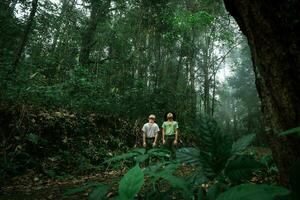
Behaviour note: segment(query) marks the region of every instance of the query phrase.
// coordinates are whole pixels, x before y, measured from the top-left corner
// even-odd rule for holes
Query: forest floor
[[[41,174],[37,174],[33,171],[29,171],[25,174],[14,178],[2,188],[2,194],[0,194],[0,200],[16,200],[22,199],[27,200],[53,199],[77,199],[81,197],[80,199],[86,199],[88,195],[89,191],[70,196],[65,196],[64,194],[66,190],[80,186],[85,183],[92,182],[111,183],[115,181],[120,179],[125,172],[123,169],[118,171],[113,171],[98,173],[91,175],[80,176],[73,178],[61,180],[49,179],[45,179]]]
[[[87,190],[84,192],[77,193],[73,195],[67,195],[63,194],[69,189],[72,189],[83,185],[90,182],[104,183],[109,184],[116,183],[112,190],[105,196],[109,197],[113,197],[117,194],[118,186],[118,182],[126,172],[128,169],[124,168],[117,171],[113,170],[105,172],[82,176],[78,176],[73,178],[60,180],[52,179],[45,178],[42,174],[36,174],[32,169],[22,176],[18,176],[14,178],[3,187],[0,196],[0,200],[41,200],[64,199],[68,199],[72,200],[79,199],[87,199],[90,190]],[[192,167],[183,165],[176,171],[176,175],[180,176],[184,176],[192,172],[195,169]]]
[[[87,199],[90,191],[92,191],[87,189],[83,192],[80,192],[73,195],[65,195],[67,190],[76,188],[88,183],[94,182],[99,183],[103,183],[113,185],[112,190],[105,196],[110,197],[117,196],[118,186],[118,182],[126,172],[128,168],[124,167],[117,170],[112,170],[100,172],[92,174],[79,176],[75,176],[71,178],[51,179],[44,175],[38,173],[33,170],[29,170],[23,175],[14,177],[8,182],[0,188],[0,200],[35,200],[68,199],[72,200],[75,199]],[[181,165],[175,173],[177,177],[178,176],[185,177],[195,170],[195,168],[191,166]],[[251,180],[252,183],[275,182],[276,176],[267,177],[271,180],[263,180],[258,176],[254,175]],[[259,148],[260,154],[264,155],[269,152],[264,148]],[[147,182],[145,186],[147,188]]]

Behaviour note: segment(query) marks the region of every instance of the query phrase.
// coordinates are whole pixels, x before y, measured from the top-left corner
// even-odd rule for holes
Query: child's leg
[[[146,138],[146,146],[147,144],[146,149],[146,154],[151,148],[152,150],[153,141],[154,143],[154,138]],[[151,158],[149,157],[145,162],[147,166],[149,166],[151,162]]]
[[[166,145],[167,143],[167,148],[170,152],[170,159],[171,161],[174,157],[175,152],[174,147],[174,142],[175,136],[171,135],[173,136],[167,136]]]

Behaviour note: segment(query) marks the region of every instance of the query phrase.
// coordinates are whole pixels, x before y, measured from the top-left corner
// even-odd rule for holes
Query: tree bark
[[[80,64],[84,66],[91,64],[89,63],[93,63],[90,59],[90,55],[92,48],[93,47],[95,43],[94,39],[95,37],[98,24],[101,20],[109,11],[110,4],[110,0],[104,1],[106,2],[102,2],[95,0],[91,0],[91,12],[89,21],[86,29],[83,33],[82,36],[82,40],[80,52],[79,59]]]
[[[210,107],[210,82],[209,75],[210,77],[209,71],[209,67],[210,55],[209,50],[211,43],[211,39],[210,35],[206,35],[208,36],[205,36],[205,45],[203,48],[204,55],[203,58],[203,67],[204,81],[203,85],[204,91],[204,110],[206,114],[210,116],[211,112]]]
[[[23,52],[28,40],[32,27],[35,15],[37,11],[38,4],[38,0],[33,0],[32,2],[32,6],[31,11],[29,17],[27,21],[27,25],[26,25],[24,33],[19,47],[17,50],[14,61],[13,60],[12,68],[12,72],[13,74],[16,70]]]
[[[226,8],[236,20],[242,31],[247,37],[250,46],[256,79],[256,86],[262,102],[262,109],[266,123],[270,128],[270,145],[280,173],[280,183],[287,186],[289,185],[289,172],[290,168],[300,157],[300,143],[299,139],[292,135],[284,138],[277,136],[277,133],[300,125],[300,89],[299,85],[300,81],[300,39],[299,18],[300,2],[295,0],[290,1],[252,0],[254,1],[242,0],[224,0]]]
[[[213,86],[212,93],[211,108],[211,115],[213,118],[215,110],[216,96],[216,89],[217,85],[216,80],[216,73],[214,73],[213,76],[213,83],[212,88]]]

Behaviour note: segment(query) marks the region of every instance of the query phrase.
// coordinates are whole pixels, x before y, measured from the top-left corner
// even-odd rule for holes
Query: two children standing
[[[168,112],[167,117],[167,121],[163,122],[162,127],[162,141],[163,145],[171,151],[171,156],[174,156],[175,152],[175,149],[178,142],[178,124],[177,122],[173,120],[173,114]],[[143,146],[147,149],[157,146],[158,132],[160,131],[159,127],[155,122],[155,115],[151,114],[148,119],[148,123],[144,124],[143,129],[142,127],[143,135]]]

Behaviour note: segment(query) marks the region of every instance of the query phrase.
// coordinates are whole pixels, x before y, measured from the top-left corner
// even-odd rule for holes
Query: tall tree
[[[103,1],[95,0],[91,0],[90,3],[91,10],[90,13],[90,18],[89,20],[86,28],[82,34],[82,40],[80,53],[79,58],[79,62],[84,66],[94,62],[90,59],[90,55],[92,48],[95,44],[95,36],[98,24],[103,21],[103,19],[109,11],[110,4],[110,0]]]
[[[2,0],[4,1],[0,1],[0,26],[6,28],[1,28],[0,31],[0,62],[1,64],[5,62],[11,64],[14,52],[16,48],[17,41],[19,38],[20,26],[18,26],[18,22],[14,15],[13,9],[11,5],[12,4],[10,0]]]
[[[28,18],[27,21],[23,35],[21,39],[20,45],[17,50],[15,56],[15,58],[12,64],[12,72],[15,72],[19,63],[23,52],[28,40],[30,34],[32,30],[32,26],[34,21],[34,18],[36,14],[38,5],[38,0],[33,0],[31,4],[32,7]]]
[[[285,185],[289,185],[289,171],[295,162],[300,159],[300,140],[292,135],[282,138],[278,137],[277,133],[300,125],[300,88],[298,83],[300,82],[300,33],[299,24],[300,12],[299,14],[300,5],[300,1],[275,1],[267,0],[263,1],[257,0],[252,1],[242,0],[224,0],[227,9],[236,20],[242,31],[247,37],[251,49],[256,77],[256,84],[262,103],[262,109],[267,123],[272,131],[270,142],[271,147],[280,172],[281,183]]]

